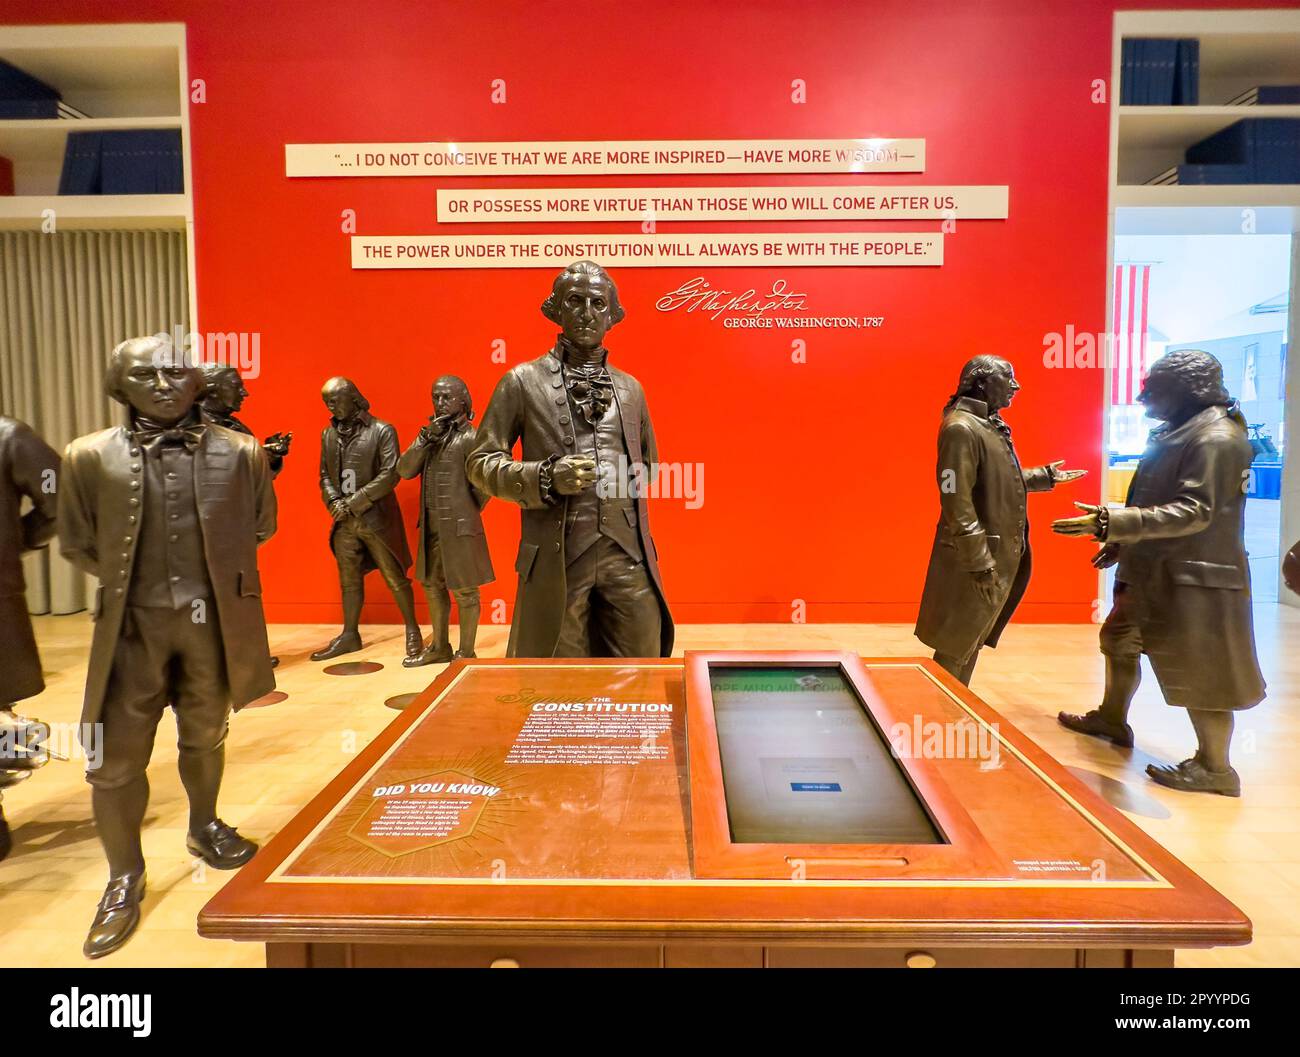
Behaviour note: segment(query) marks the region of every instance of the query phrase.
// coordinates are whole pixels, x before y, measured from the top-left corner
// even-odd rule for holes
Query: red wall
[[[1099,495],[1103,385],[1098,372],[1043,368],[1044,334],[1104,328],[1108,106],[1092,102],[1092,80],[1109,76],[1112,3],[749,0],[724,4],[607,2],[410,3],[394,0],[294,2],[5,0],[6,22],[186,21],[192,76],[206,80],[207,102],[191,107],[200,324],[204,330],[261,332],[262,368],[243,416],[260,433],[293,429],[297,446],[278,484],[281,531],[262,553],[268,615],[281,622],[337,619],[337,589],[316,482],[322,380],[348,374],[407,442],[426,417],[430,382],[441,372],[465,376],[481,409],[505,366],[490,361],[493,340],[506,340],[509,366],[546,351],[556,329],[537,312],[552,277],[541,270],[352,271],[340,211],[356,209],[359,234],[579,230],[573,226],[441,227],[434,222],[437,178],[286,179],[285,142],[915,136],[927,140],[926,174],[868,177],[862,183],[1009,184],[1010,220],[964,222],[947,238],[942,268],[701,269],[713,285],[740,291],[782,277],[807,294],[814,314],[885,315],[881,331],[806,331],[808,363],[790,363],[790,331],[730,331],[698,315],[658,313],[653,303],[696,271],[622,268],[614,272],[628,316],[609,338],[613,360],[645,383],[664,460],[704,463],[704,507],[688,511],[679,499],[651,503],[669,601],[679,621],[789,620],[794,599],[806,600],[808,621],[913,620],[938,507],[932,470],[938,413],[968,356],[993,351],[1013,360],[1024,388],[1008,417],[1026,463],[1058,458],[1094,471],[1082,485],[1030,499],[1036,571],[1020,618],[1041,621],[1088,620],[1097,584],[1084,545],[1051,537],[1048,521]],[[646,177],[448,180],[454,186],[857,183],[852,176]],[[512,601],[519,513],[495,501],[486,514],[498,580],[484,596]],[[836,224],[661,225],[660,230],[936,229],[936,222]],[[371,578],[367,620],[396,618],[380,580]],[[398,492],[413,527],[419,486],[405,481]],[[506,79],[508,104],[491,104],[493,79]],[[807,81],[807,103],[789,101],[793,78]],[[597,225],[602,232],[636,231],[635,225]]]

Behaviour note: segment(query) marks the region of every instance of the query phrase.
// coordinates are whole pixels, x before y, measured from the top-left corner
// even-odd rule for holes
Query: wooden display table
[[[264,942],[269,966],[1155,966],[1172,964],[1174,948],[1249,943],[1251,923],[1239,910],[930,661],[819,653],[719,653],[662,661],[480,660],[454,663],[307,806],[200,912],[199,932],[206,937]]]

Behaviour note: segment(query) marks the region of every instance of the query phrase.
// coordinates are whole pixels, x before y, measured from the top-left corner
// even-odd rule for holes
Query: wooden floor
[[[1053,718],[1060,709],[1083,711],[1099,701],[1103,668],[1094,627],[1014,625],[996,651],[986,651],[972,684],[977,693],[1240,906],[1254,920],[1256,940],[1250,947],[1179,953],[1180,966],[1300,966],[1300,609],[1258,605],[1256,630],[1270,697],[1239,718],[1234,762],[1244,781],[1242,800],[1180,793],[1154,786],[1142,773],[1147,762],[1183,760],[1194,745],[1185,712],[1164,706],[1149,673],[1133,711],[1138,747],[1127,753],[1062,730]],[[0,966],[262,966],[265,958],[259,945],[201,940],[194,929],[199,909],[230,875],[198,869],[184,850],[187,805],[175,768],[174,722],[165,718],[151,768],[153,795],[144,831],[150,886],[142,929],[124,949],[97,963],[85,963],[79,950],[106,875],[91,819],[81,763],[52,762],[29,781],[6,792],[4,806],[14,830],[16,849],[0,867]],[[368,649],[357,657],[384,661],[383,672],[347,678],[325,676],[306,656],[335,633],[333,628],[284,625],[271,628],[272,646],[282,659],[277,680],[289,699],[271,707],[243,711],[231,725],[222,817],[256,839],[267,840],[396,714],[382,703],[390,695],[423,689],[439,669],[402,669],[400,627],[364,628]],[[923,652],[907,627],[896,625],[687,625],[678,627],[678,650],[732,648],[835,648],[872,656],[913,656]],[[36,621],[50,687],[22,709],[50,722],[76,723],[91,627],[83,615]],[[480,632],[480,656],[503,656],[506,628],[489,626]]]

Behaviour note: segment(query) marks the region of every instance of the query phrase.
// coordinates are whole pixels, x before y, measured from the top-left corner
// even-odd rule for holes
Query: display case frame
[[[860,656],[846,651],[687,651],[684,658],[692,815],[691,823],[693,871],[696,877],[748,879],[893,879],[941,880],[957,877],[998,877],[1003,864],[943,778],[934,762],[923,757],[893,758],[944,841],[940,844],[740,843],[733,841],[710,674],[713,668],[805,667],[840,671],[881,736],[899,722],[910,724],[913,717],[902,715],[876,691]]]

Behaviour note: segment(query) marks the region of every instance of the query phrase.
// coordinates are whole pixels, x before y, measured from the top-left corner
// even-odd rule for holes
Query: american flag
[[[1151,264],[1117,264],[1115,268],[1111,344],[1111,403],[1128,405],[1135,403],[1148,367],[1147,353],[1148,303]]]

